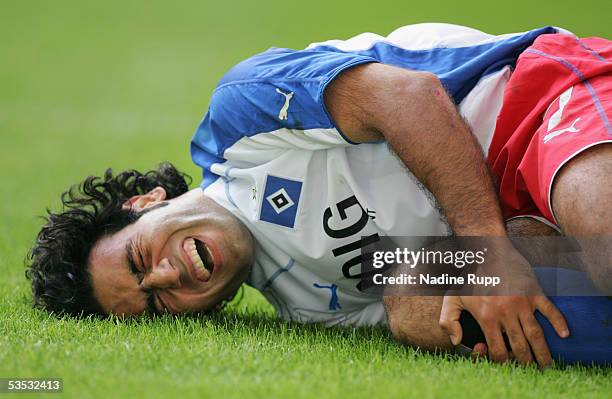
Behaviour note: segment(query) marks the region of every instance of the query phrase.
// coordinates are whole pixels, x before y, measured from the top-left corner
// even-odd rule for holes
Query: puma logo
[[[285,98],[285,102],[280,111],[278,115],[279,120],[287,120],[288,116],[287,112],[289,107],[290,102],[294,94],[293,92],[285,93],[279,89],[277,88],[276,87],[276,92],[283,95]]]
[[[564,133],[571,132],[573,133],[581,131],[579,129],[575,128],[576,123],[580,120],[579,116],[569,127],[551,132],[545,136],[543,142],[546,143],[555,137],[556,137]]]
[[[574,87],[570,87],[558,97],[558,103],[559,107],[557,111],[553,113],[548,122],[547,130],[548,134],[546,134],[543,140],[544,144],[548,142],[552,139],[564,133],[573,133],[581,131],[575,127],[576,123],[580,120],[580,117],[576,118],[573,123],[569,127],[562,129],[556,130],[551,132],[552,129],[556,127],[561,121],[563,114],[564,109],[570,101]],[[545,114],[549,111],[547,110]]]
[[[573,89],[573,85],[559,96],[559,109],[553,114],[549,120],[548,124],[547,131],[550,131],[558,125],[561,120],[564,109],[569,102],[570,101]]]

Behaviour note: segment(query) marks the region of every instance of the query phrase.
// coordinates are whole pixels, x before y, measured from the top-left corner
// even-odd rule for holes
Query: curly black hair
[[[26,277],[31,281],[34,306],[54,313],[80,316],[94,314],[104,314],[93,294],[87,262],[90,251],[98,239],[107,234],[111,234],[136,221],[143,214],[130,210],[123,210],[122,206],[126,200],[135,195],[145,194],[157,186],[163,187],[169,200],[188,191],[191,177],[177,170],[171,163],[163,162],[154,170],[144,173],[134,170],[126,170],[114,176],[111,169],[107,169],[102,177],[90,176],[61,195],[62,211],[55,213],[47,210],[46,223],[38,234],[36,242],[27,257]]]

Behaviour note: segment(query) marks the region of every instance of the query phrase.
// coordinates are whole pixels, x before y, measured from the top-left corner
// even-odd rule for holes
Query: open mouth
[[[203,242],[193,238],[187,238],[183,246],[193,265],[196,272],[196,279],[203,281],[208,281],[210,278],[214,270],[214,262],[212,254],[210,250]]]

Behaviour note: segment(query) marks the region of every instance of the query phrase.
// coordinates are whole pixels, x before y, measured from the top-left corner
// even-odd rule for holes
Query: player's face
[[[101,238],[93,247],[89,257],[89,271],[91,276],[94,295],[105,312],[123,315],[140,314],[148,311],[178,313],[189,313],[209,310],[223,300],[233,295],[246,278],[253,260],[253,242],[251,234],[239,220],[228,211],[203,194],[201,189],[197,189],[165,202],[165,191],[158,187],[147,194],[130,198],[132,208],[147,211],[138,220],[115,233]]]

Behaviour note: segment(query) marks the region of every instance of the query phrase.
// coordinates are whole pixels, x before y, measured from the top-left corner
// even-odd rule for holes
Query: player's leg
[[[612,316],[612,302],[608,297],[596,296],[587,297],[583,296],[554,296],[548,297],[563,314],[570,329],[570,336],[562,340],[556,333],[547,319],[536,311],[536,317],[542,327],[551,355],[556,361],[562,364],[605,365],[612,365],[612,348],[609,337],[612,332],[612,325],[608,322]],[[476,321],[469,313],[463,312],[460,320],[464,331],[462,343],[468,350],[472,348],[482,354],[486,354],[485,338]],[[580,276],[581,272],[565,269],[570,287],[577,278],[587,279],[585,275]],[[546,270],[536,268],[535,271],[539,278],[546,278]],[[555,278],[559,279],[559,272],[555,270]]]
[[[545,317],[536,312],[536,317],[541,325],[553,359],[563,364],[604,365],[612,364],[612,347],[609,343],[609,338],[612,333],[612,324],[608,322],[612,317],[612,300],[602,296],[585,297],[565,296],[548,297],[563,314],[570,329],[570,337],[565,339],[559,337]],[[438,323],[443,297],[384,297],[388,317],[389,327],[395,339],[404,344],[427,350],[451,350],[452,346],[448,337],[441,329]],[[461,318],[463,333],[462,343],[468,351],[472,349],[481,354],[486,354],[485,338],[475,319],[464,311]],[[574,270],[566,270],[568,283],[571,287],[577,278],[587,278]],[[555,278],[560,280],[555,289],[563,289],[563,280],[556,271]],[[545,278],[546,270],[535,269],[538,278]]]
[[[541,214],[560,228],[563,234],[576,240],[581,249],[577,254],[580,259],[579,265],[589,275],[602,295],[612,294],[612,204],[612,185],[609,180],[612,170],[612,71],[599,75],[595,75],[569,87],[560,86],[558,90],[563,92],[552,101],[543,114],[541,123],[532,137],[518,169],[531,198]],[[601,60],[590,66],[595,72]],[[582,56],[576,55],[572,62],[580,62]]]
[[[612,301],[605,296],[584,297],[570,296],[575,286],[583,287],[590,283],[585,274],[580,271],[548,268],[534,268],[535,274],[545,290],[550,287],[551,293],[558,295],[549,297],[565,317],[571,331],[569,339],[560,339],[548,321],[540,313],[535,313],[541,325],[552,355],[555,360],[565,364],[580,363],[586,365],[594,364],[603,365],[612,363],[612,348],[609,344],[609,338],[612,333],[612,324],[608,322],[612,317]],[[403,343],[426,350],[451,350],[450,339],[438,325],[443,297],[427,297],[407,296],[405,297],[384,297],[388,316],[389,327],[396,339]],[[505,224],[510,236],[557,236],[558,232],[545,223],[529,217],[512,219]],[[482,331],[473,317],[464,311],[461,318],[463,330],[463,344],[468,352],[472,349],[481,354],[486,354],[485,340]],[[552,280],[554,284],[546,284]],[[460,353],[467,353],[465,349]]]
[[[387,316],[389,329],[395,339],[401,343],[414,347],[429,351],[439,351],[437,350],[450,351],[453,349],[451,342],[447,334],[443,331],[439,325],[439,321],[443,297],[441,296],[386,296],[383,298]]]
[[[384,301],[387,312],[389,328],[397,340],[403,343],[426,350],[451,350],[452,346],[447,334],[439,327],[439,320],[443,297],[439,296],[385,296]],[[546,224],[533,218],[516,218],[506,222],[506,227],[510,236],[514,237],[525,236],[547,236],[558,235],[557,231]],[[471,348],[477,343],[485,342],[483,336],[481,341],[474,341],[482,332],[476,323],[462,326],[468,331],[464,331]]]
[[[559,236],[560,234],[557,230],[544,222],[532,217],[518,217],[506,221],[506,229],[510,237],[537,236]]]
[[[592,280],[601,291],[607,294],[612,292],[612,143],[595,146],[579,154],[564,165],[554,179],[552,191],[552,206],[555,217],[565,235],[575,237],[591,236],[580,240],[583,247],[583,264]]]

